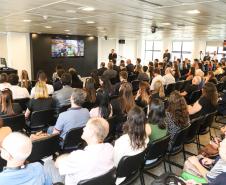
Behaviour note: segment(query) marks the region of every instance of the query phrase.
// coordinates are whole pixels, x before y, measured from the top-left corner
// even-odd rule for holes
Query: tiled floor
[[[160,175],[164,173],[164,169],[163,164],[158,165],[155,169],[151,170],[151,172],[159,176]],[[180,153],[170,158],[174,161],[182,165],[184,164],[183,158],[183,154],[181,153]],[[201,144],[205,145],[209,143],[210,139],[209,134],[208,132],[207,134],[200,136],[200,140]],[[185,145],[185,150],[193,153],[197,153],[197,149],[195,144],[187,144],[189,145]],[[153,180],[153,178],[145,174],[144,175],[145,181],[145,185],[150,185]],[[173,172],[178,175],[180,175],[182,171],[183,170],[177,167],[172,166],[172,172]],[[220,134],[219,130],[213,129],[211,129],[212,134],[213,136],[215,135],[219,136]],[[138,180],[132,185],[140,185],[140,181]],[[214,123],[215,126],[218,126],[219,124]],[[167,167],[167,171],[169,171],[168,169]],[[168,165],[167,166],[168,168]]]

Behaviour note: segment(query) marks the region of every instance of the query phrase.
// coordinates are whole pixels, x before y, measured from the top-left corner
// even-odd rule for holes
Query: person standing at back
[[[111,60],[114,61],[112,60],[117,60],[117,54],[116,54],[114,49],[112,49],[111,52],[108,57],[109,61]]]
[[[171,55],[168,51],[168,49],[166,49],[164,54],[163,55],[163,60],[164,60],[168,63],[170,61]]]

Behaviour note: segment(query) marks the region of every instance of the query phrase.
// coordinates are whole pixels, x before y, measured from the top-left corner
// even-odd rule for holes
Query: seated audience
[[[18,103],[13,103],[12,95],[12,91],[9,89],[6,89],[2,90],[2,91],[0,95],[0,116],[11,116],[22,113],[22,109]]]
[[[127,114],[132,107],[134,107],[135,103],[134,99],[131,85],[128,83],[122,83],[119,89],[119,97],[115,99],[112,100],[111,103],[113,110],[113,115],[118,115]]]
[[[95,89],[98,89],[100,86],[99,81],[99,77],[96,71],[94,71],[91,73],[91,77],[94,79],[95,83]]]
[[[193,92],[198,90],[198,87],[201,82],[201,77],[199,76],[195,76],[192,80],[192,84],[191,84],[186,87],[185,87],[184,91],[180,93],[182,96],[187,96],[188,94],[188,96]]]
[[[197,69],[195,73],[197,77],[198,75],[201,79],[201,81],[198,86],[198,87],[200,91],[203,87],[205,83],[204,74],[204,73],[201,69]]]
[[[205,79],[205,83],[210,82],[211,82],[216,85],[217,84],[217,80],[213,72],[214,71],[209,71]]]
[[[163,99],[165,98],[164,87],[161,81],[156,81],[154,85],[154,88],[152,92],[152,99],[158,98]]]
[[[72,80],[71,87],[74,88],[83,88],[83,83],[79,77],[75,69],[76,68],[69,68],[68,72],[71,74]]]
[[[205,115],[213,112],[216,111],[217,105],[217,103],[218,95],[216,87],[213,83],[207,82],[203,88],[202,91],[202,95],[198,101],[196,101],[196,102],[193,106],[189,105],[188,107],[189,115],[192,115],[192,119],[194,117],[197,117],[201,115]]]
[[[173,68],[173,72],[175,80],[176,81],[180,81],[178,80],[182,77],[181,76],[178,64],[175,62],[174,63]]]
[[[87,95],[86,98],[86,102],[93,104],[95,103],[96,99],[96,93],[95,84],[95,80],[92,78],[87,78],[85,84],[84,90],[85,90]]]
[[[101,62],[100,67],[97,71],[98,76],[102,76],[103,74],[107,69],[105,66],[105,63],[103,62]]]
[[[226,71],[223,70],[222,65],[221,63],[217,63],[217,68],[214,72],[214,75],[216,75],[222,74]]]
[[[12,131],[10,127],[6,126],[5,127],[2,119],[1,117],[0,119],[0,146],[2,146],[2,142],[6,136],[10,134]]]
[[[109,80],[114,79],[117,77],[117,70],[116,72],[113,68],[113,64],[114,63],[110,62],[108,64],[108,68],[105,72],[104,70],[103,76],[104,76],[109,79]]]
[[[57,76],[55,80],[54,82],[53,80],[53,85],[54,91],[58,91],[58,90],[62,89],[63,85],[61,80],[61,76],[62,76],[64,72],[65,74],[65,70],[63,69],[57,69]]]
[[[199,159],[198,157],[194,156],[189,157],[188,160],[197,170],[201,177],[205,178],[210,184],[215,181],[218,176],[226,172],[225,165],[226,167],[226,139],[225,139],[220,143],[219,152],[219,158],[218,156],[215,160],[203,157],[204,158]],[[214,166],[209,170],[208,170],[203,166],[212,166],[210,165]],[[218,185],[217,183],[216,185]]]
[[[91,109],[90,111],[90,115],[91,119],[93,117],[101,117],[107,119],[112,116],[112,106],[111,108],[108,92],[106,92],[106,91],[102,89],[98,89],[96,95],[96,107]]]
[[[171,93],[169,98],[168,101],[168,106],[166,110],[165,124],[166,124],[167,131],[170,135],[170,140],[168,148],[169,152],[171,150],[175,150],[178,148],[171,148],[173,147],[173,143],[175,139],[176,134],[183,128],[188,126],[190,122],[187,106],[186,102],[183,96],[182,97],[178,91],[175,91]]]
[[[187,80],[192,80],[195,76],[195,67],[191,67],[187,75],[186,81]]]
[[[115,95],[114,94],[114,88],[109,79],[103,76],[101,76],[100,79],[100,88],[106,92],[107,92],[109,96]]]
[[[43,167],[39,162],[31,163],[26,164],[25,162],[31,153],[32,149],[32,143],[30,139],[26,136],[20,133],[14,132],[10,134],[4,139],[0,148],[1,152],[1,157],[7,161],[7,164],[3,171],[0,174],[0,180],[1,184],[8,185],[52,185],[51,178],[45,174]]]
[[[163,77],[165,80],[165,85],[169,85],[170,84],[175,83],[175,79],[173,75],[172,76],[171,68],[169,67],[167,67],[165,71],[165,75]]]
[[[27,118],[27,119],[31,116],[32,112],[44,110],[47,110],[52,109],[53,105],[53,101],[52,97],[49,97],[48,92],[47,86],[46,86],[45,82],[37,82],[35,86],[35,93],[33,98],[31,99],[30,100],[28,104],[27,109],[25,113],[25,118]]]
[[[136,106],[135,106],[128,112],[126,125],[125,123],[124,128],[124,134],[119,138],[115,141],[114,150],[114,163],[116,167],[117,167],[121,158],[125,156],[132,156],[140,153],[144,151],[149,141],[149,137],[148,137],[151,133],[151,129],[147,123],[146,125],[146,117],[144,111],[140,108]],[[121,178],[117,179],[116,184],[120,184],[124,179],[125,178]]]
[[[54,91],[54,89],[52,85],[48,84],[47,83],[47,78],[46,74],[42,71],[40,71],[40,73],[39,71],[37,75],[37,79],[39,82],[43,82],[46,83],[47,89],[49,91],[47,91],[49,95],[52,95]],[[33,87],[30,94],[30,97],[33,98],[35,93],[35,87]]]
[[[60,176],[58,175],[65,176],[65,184],[72,184],[76,185],[80,181],[92,178],[104,174],[114,167],[113,158],[113,148],[111,144],[107,143],[103,143],[109,131],[109,127],[108,123],[105,119],[101,118],[91,118],[87,123],[83,131],[81,138],[86,141],[87,145],[83,150],[78,150],[74,151],[69,154],[65,154],[60,156],[56,159],[55,166],[53,161],[47,161],[45,164],[46,169],[48,169],[47,172],[52,178],[53,184],[60,180],[54,178]],[[55,169],[58,168],[58,170]]]
[[[86,94],[84,90],[80,89],[74,89],[71,95],[70,100],[71,104],[71,108],[64,112],[60,113],[55,126],[49,128],[48,133],[56,134],[60,134],[60,136],[64,139],[68,131],[73,128],[76,128],[85,126],[89,118],[90,118],[88,109],[84,108],[82,108],[82,104],[84,103],[86,96]]]
[[[138,73],[137,80],[142,81],[149,81],[149,75],[148,77],[147,73],[144,72],[142,67],[143,66],[140,65],[136,66],[135,70],[137,70],[137,75]],[[135,72],[136,74],[136,71]]]
[[[52,97],[54,101],[54,108],[56,108],[57,112],[62,106],[67,105],[71,104],[70,103],[70,98],[73,91],[73,88],[71,86],[71,77],[70,73],[64,73],[61,77],[61,81],[63,85],[63,88],[59,90],[54,92],[52,96]]]
[[[146,107],[150,102],[151,96],[150,87],[149,83],[144,81],[140,81],[139,85],[139,89],[135,98],[135,101],[138,106],[142,107]]]
[[[121,60],[120,63],[119,68],[120,66],[120,71],[126,71],[125,61],[123,60]]]
[[[160,99],[156,98],[155,100],[154,98],[148,108],[148,120],[151,127],[151,132],[152,130],[150,137],[149,135],[150,142],[157,140],[166,136],[167,132],[165,122],[164,123],[165,117],[165,109],[164,102]]]
[[[226,116],[226,82],[224,82],[224,88],[222,97],[219,98],[217,108],[218,112],[224,116]]]
[[[11,90],[13,95],[13,99],[29,98],[30,96],[28,90],[24,87],[22,87],[18,86],[19,80],[19,79],[18,75],[14,74],[10,74],[9,77],[9,82],[11,85],[10,90]]]
[[[1,75],[0,73],[0,91],[1,91],[8,88],[9,90],[11,86],[9,82],[8,84],[8,75],[6,73],[2,73]]]
[[[128,73],[128,75],[130,75],[134,73],[134,65],[132,64],[131,59],[127,59],[126,61],[127,65],[126,64],[126,69]]]
[[[153,92],[154,88],[154,85],[156,81],[161,81],[164,86],[165,84],[165,80],[160,74],[160,70],[157,68],[155,68],[154,71],[154,77],[151,83],[151,87],[150,88]]]
[[[121,71],[119,74],[119,76],[120,82],[116,83],[114,86],[114,94],[117,95],[118,95],[120,86],[121,86],[121,84],[125,83],[129,83],[131,86],[132,88],[132,84],[128,82],[128,73],[125,71]]]
[[[26,70],[22,70],[21,72],[20,81],[20,86],[26,88],[30,93],[30,91],[32,87],[31,81],[29,79],[28,72]]]
[[[149,82],[150,80],[150,72],[148,70],[148,66],[143,66],[143,71],[146,75],[147,73],[148,79]]]

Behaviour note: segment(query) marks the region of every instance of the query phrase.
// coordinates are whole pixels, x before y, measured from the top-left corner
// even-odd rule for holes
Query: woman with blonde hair
[[[159,98],[164,99],[165,98],[164,87],[161,81],[156,81],[154,84],[154,89],[152,93],[152,99],[155,98]]]
[[[53,102],[52,97],[49,97],[48,92],[48,90],[45,82],[39,81],[38,81],[35,86],[35,89],[34,98],[31,99],[28,104],[28,107],[25,113],[25,117],[28,118],[31,113],[35,111],[46,110],[51,109],[52,107]]]
[[[150,90],[150,84],[148,82],[142,81],[139,84],[139,89],[136,96],[135,101],[138,106],[143,107],[147,106],[150,102],[151,93]]]

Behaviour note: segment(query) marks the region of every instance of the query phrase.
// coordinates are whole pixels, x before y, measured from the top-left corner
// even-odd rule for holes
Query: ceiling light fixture
[[[74,10],[66,10],[67,13],[76,13],[76,11]]]
[[[171,23],[167,22],[163,22],[165,23],[161,23],[161,25],[165,25],[166,26],[171,25]]]
[[[92,7],[82,7],[81,10],[86,11],[94,11],[96,9]]]
[[[196,9],[194,10],[188,10],[187,13],[190,14],[199,14],[200,12],[200,11]]]
[[[94,24],[96,22],[92,21],[86,21],[87,24]]]
[[[63,30],[66,32],[70,32],[70,30]]]
[[[32,20],[26,19],[24,20],[22,21],[24,22],[28,22],[26,23],[32,22]]]
[[[45,26],[45,28],[49,29],[53,28],[50,26]]]

